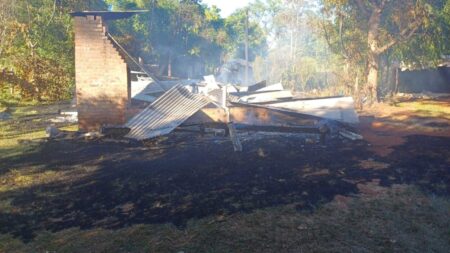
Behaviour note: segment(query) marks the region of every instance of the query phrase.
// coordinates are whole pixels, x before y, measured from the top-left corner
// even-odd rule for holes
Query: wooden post
[[[172,77],[172,56],[170,52],[169,51],[168,66],[168,74],[167,72],[168,77]]]
[[[242,152],[242,145],[237,135],[235,127],[233,123],[231,122],[227,124],[229,131],[230,137],[233,144],[234,151],[237,152]]]

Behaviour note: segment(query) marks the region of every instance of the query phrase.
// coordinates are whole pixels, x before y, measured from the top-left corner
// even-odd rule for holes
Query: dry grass
[[[392,105],[385,103],[375,104],[374,106],[367,108],[361,113],[366,114],[370,114],[375,115],[379,117],[390,117],[394,119],[403,120],[409,115],[413,115],[417,117],[438,118],[450,120],[450,99],[445,99],[443,98],[438,100],[412,100],[400,102]]]
[[[404,102],[397,104],[400,108],[403,108],[407,109],[414,110],[418,116],[425,117],[435,117],[450,120],[450,103],[448,102],[436,101],[424,100],[426,101],[416,101]]]
[[[37,166],[23,168],[17,169],[11,168],[4,170],[0,177],[0,194],[5,193],[17,191],[35,186],[44,185],[53,183],[64,182],[69,182],[75,180],[79,180],[84,177],[89,176],[92,172],[97,170],[99,168],[96,166],[83,166],[79,165],[76,169],[68,170],[59,170],[55,168],[54,170],[44,169]]]
[[[12,118],[8,120],[0,121],[0,158],[20,155],[33,149],[36,147],[35,143],[26,141],[31,141],[46,138],[45,128],[50,124],[49,119],[58,115],[58,110],[67,109],[71,105],[65,102],[61,103],[47,105],[12,107],[7,110],[11,111]],[[63,130],[70,131],[76,131],[78,130],[76,125],[62,124],[56,125]],[[25,144],[21,144],[22,140],[26,142]]]
[[[336,200],[310,213],[298,212],[293,205],[259,210],[249,214],[241,213],[226,217],[214,217],[198,220],[192,220],[183,231],[169,224],[155,225],[138,225],[118,230],[108,230],[98,229],[86,230],[72,229],[54,233],[42,231],[32,242],[26,244],[8,235],[0,236],[0,252],[175,252],[447,252],[450,247],[450,200],[428,196],[410,187],[396,186],[372,197],[362,195],[356,198],[350,198],[344,204],[340,201]]]
[[[4,121],[0,121],[0,158],[19,157],[26,153],[35,151],[39,147],[39,142],[34,142],[37,140],[45,141],[46,136],[45,129],[48,124],[48,119],[57,115],[58,110],[68,108],[68,103],[59,104],[32,106],[28,106],[11,108],[12,114],[12,119]],[[85,168],[81,166],[79,171],[61,171],[43,170],[37,166],[22,168],[12,168],[7,165],[0,168],[1,175],[0,178],[0,193],[18,190],[37,185],[65,180],[69,178],[79,178],[84,175]],[[77,125],[61,124],[60,129],[66,131],[78,131]]]

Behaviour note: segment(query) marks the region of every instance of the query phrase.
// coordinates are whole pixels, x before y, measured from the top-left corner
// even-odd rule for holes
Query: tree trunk
[[[373,104],[378,98],[378,91],[377,93],[378,87],[378,77],[379,63],[378,59],[379,55],[370,53],[369,55],[368,70],[367,82],[368,86],[370,99],[370,103]]]
[[[367,85],[370,92],[369,97],[370,95],[369,101],[372,105],[378,97],[378,91],[377,93],[378,85],[379,56],[380,57],[378,41],[379,29],[380,21],[382,10],[381,8],[375,7],[372,12],[369,20],[368,27],[368,37],[367,41],[369,50],[368,55],[368,68]]]

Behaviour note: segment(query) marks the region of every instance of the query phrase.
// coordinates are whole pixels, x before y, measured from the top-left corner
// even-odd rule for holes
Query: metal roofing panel
[[[354,101],[352,97],[333,97],[331,98],[305,99],[303,100],[292,100],[282,101],[270,103],[264,103],[264,105],[274,108],[285,109],[301,113],[315,116],[339,121],[353,124],[359,122],[359,118],[354,105]]]
[[[203,95],[193,93],[184,87],[178,85],[167,91],[154,102],[145,109],[130,120],[125,126],[131,129],[126,137],[139,140],[149,139],[158,136],[168,134],[199,110],[211,102],[210,100]]]

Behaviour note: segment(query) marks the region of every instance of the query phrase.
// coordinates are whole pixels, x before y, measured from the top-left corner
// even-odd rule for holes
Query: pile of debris
[[[111,133],[125,133],[126,138],[140,141],[168,134],[180,127],[192,127],[220,129],[231,137],[235,150],[241,150],[242,146],[239,137],[239,131],[279,132],[319,135],[323,142],[328,135],[342,136],[357,140],[359,136],[351,132],[351,124],[358,123],[358,117],[354,109],[352,97],[332,97],[312,99],[299,98],[280,84],[267,85],[265,81],[247,87],[229,83],[244,83],[248,85],[253,80],[252,69],[248,62],[241,59],[230,60],[222,66],[218,78],[222,83],[216,82],[215,76],[208,76],[201,80],[178,80],[162,81],[147,69],[143,61],[136,59],[109,33],[105,21],[127,18],[146,11],[133,11],[111,12],[86,11],[70,13],[75,18],[77,51],[82,53],[76,59],[77,73],[84,78],[77,78],[78,110],[80,119],[79,123],[80,129],[88,131],[104,126],[103,131]],[[84,64],[93,56],[83,52],[91,49],[93,43],[97,43],[110,53],[99,55],[99,59],[112,64],[102,64],[85,73],[80,72],[92,67]],[[72,119],[68,116],[55,119],[55,123],[59,121],[68,121]],[[105,92],[103,86],[111,85],[111,92]],[[121,124],[128,120],[123,126],[105,126],[105,124]],[[130,88],[129,83],[131,75],[136,77]],[[131,104],[127,102],[131,94],[132,99]],[[128,72],[132,65],[135,71]],[[122,71],[115,71],[115,65]]]
[[[230,136],[236,152],[243,149],[237,133],[240,130],[270,132],[279,132],[313,134],[317,135],[322,142],[326,136],[341,136],[353,140],[363,139],[360,135],[354,133],[352,125],[358,123],[358,116],[354,107],[354,100],[350,97],[299,98],[284,88],[282,84],[267,85],[265,81],[246,87],[229,84],[218,83],[213,76],[206,76],[203,80],[161,81],[155,82],[150,78],[140,77],[137,82],[133,82],[131,92],[133,100],[148,103],[145,107],[138,111],[124,126],[127,131],[126,138],[138,140],[144,140],[168,134],[180,127],[190,127],[197,126],[201,129],[218,129]]]

